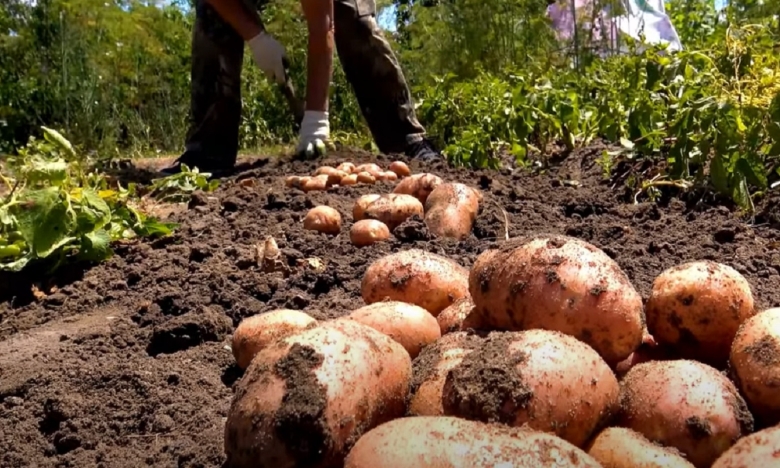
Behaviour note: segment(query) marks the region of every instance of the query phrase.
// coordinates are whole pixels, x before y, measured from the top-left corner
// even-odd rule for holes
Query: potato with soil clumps
[[[456,331],[462,331],[470,329],[479,329],[480,325],[477,314],[474,311],[474,304],[470,296],[468,296],[458,300],[444,310],[437,316],[437,320],[440,327],[441,333],[443,335]]]
[[[674,449],[657,445],[651,442],[637,432],[626,428],[611,427],[604,430],[590,443],[587,452],[605,468],[695,468],[679,452]]]
[[[411,195],[417,198],[424,205],[431,192],[439,185],[444,182],[441,178],[433,174],[425,173],[410,176],[403,179],[398,183],[394,189],[393,193]]]
[[[413,372],[410,395],[408,414],[415,416],[440,416],[444,415],[442,403],[442,391],[448,372],[460,363],[463,357],[481,345],[483,339],[478,336],[465,332],[456,332],[443,337],[424,349],[413,362]]]
[[[426,310],[418,306],[396,301],[387,301],[364,306],[352,312],[345,317],[375,329],[387,335],[404,347],[413,360],[424,347],[434,342],[441,337],[438,324],[433,316]]]
[[[386,241],[391,235],[388,227],[380,221],[372,219],[364,219],[354,223],[350,230],[350,239],[353,245],[360,247],[368,246],[378,242]]]
[[[457,300],[468,295],[468,270],[449,258],[418,249],[410,249],[385,256],[373,262],[366,270],[361,286],[362,299],[367,304],[389,300],[404,302],[420,306],[427,310],[435,317],[443,310]]]
[[[756,418],[763,426],[773,426],[780,423],[780,393],[777,389],[780,385],[780,308],[772,308],[764,311],[746,320],[739,328],[732,344],[730,356],[730,367],[736,383]]]
[[[632,368],[621,382],[621,409],[616,421],[616,425],[636,430],[652,442],[675,448],[684,454],[689,461],[698,468],[708,467],[738,439],[753,431],[753,418],[733,383],[715,369],[705,364],[689,360],[669,361],[653,361],[640,364]]]
[[[384,223],[392,231],[410,217],[416,215],[422,218],[424,214],[423,205],[414,197],[409,195],[395,194],[386,194],[381,196],[372,202],[365,208],[363,216],[368,219],[375,219]]]
[[[450,417],[422,416],[397,419],[379,426],[366,433],[355,445],[345,460],[344,468],[531,468],[554,467],[579,468],[600,468],[599,464],[590,456],[580,449],[551,434],[459,419]]]
[[[241,369],[246,369],[256,354],[276,340],[287,337],[299,332],[312,328],[317,325],[317,321],[307,314],[299,311],[287,309],[279,309],[252,316],[241,321],[233,334],[231,348],[237,364]]]
[[[371,328],[348,319],[322,323],[316,327],[275,342],[257,354],[240,381],[228,412],[224,440],[227,465],[233,468],[276,468],[304,466],[314,468],[340,466],[352,446],[363,434],[378,425],[404,415],[411,374],[411,359],[403,347],[387,336]]]
[[[340,233],[341,227],[341,216],[338,211],[330,207],[322,205],[313,208],[308,212],[303,221],[303,226],[305,230],[312,230],[332,235]]]
[[[356,201],[353,207],[353,221],[359,221],[365,219],[365,211],[368,206],[382,196],[379,194],[368,194],[359,197]]]
[[[476,189],[460,183],[443,183],[436,187],[427,198],[424,209],[425,213],[424,218],[425,223],[431,233],[440,238],[450,238],[461,240],[467,237],[471,234],[479,209],[480,194]]]
[[[521,245],[509,244],[502,248],[483,252],[476,260],[470,272],[470,293],[480,319],[485,325],[501,330],[515,331],[533,329],[557,330],[575,337],[593,347],[610,365],[614,365],[628,357],[642,342],[646,329],[644,319],[642,299],[618,264],[605,253],[591,244],[571,237],[554,235],[537,237]]]
[[[533,429],[552,433],[581,448],[592,434],[606,424],[617,409],[619,393],[618,381],[606,363],[591,347],[572,337],[559,332],[538,329],[519,332],[491,332],[480,347],[467,355],[447,375],[442,392],[442,402],[445,415],[486,422],[496,422],[518,427],[526,424]]]
[[[737,441],[732,447],[720,456],[712,466],[712,468],[768,468],[778,466],[780,450],[780,426],[768,428],[746,436]]]
[[[680,358],[693,359],[720,367],[727,361],[732,341],[741,323],[755,314],[753,297],[749,284],[741,274],[729,266],[710,261],[699,261],[687,263],[667,269],[656,278],[646,305],[647,327],[658,343],[673,347]]]

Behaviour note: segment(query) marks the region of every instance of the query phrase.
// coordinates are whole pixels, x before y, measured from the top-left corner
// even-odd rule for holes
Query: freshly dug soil
[[[617,261],[645,298],[655,276],[667,268],[685,261],[707,259],[729,264],[748,277],[760,308],[780,305],[780,233],[771,227],[773,210],[766,208],[754,228],[742,222],[729,208],[666,196],[657,203],[633,203],[621,184],[602,180],[602,169],[596,162],[604,148],[598,145],[574,152],[540,176],[519,169],[475,171],[451,169],[442,163],[424,169],[409,160],[413,172],[432,172],[447,180],[479,186],[485,196],[472,236],[463,242],[432,239],[419,217],[398,226],[394,240],[358,249],[349,242],[353,203],[360,194],[391,192],[391,182],[337,188],[308,194],[284,187],[284,176],[311,174],[319,164],[271,158],[258,160],[252,168],[225,181],[215,193],[194,195],[187,209],[172,216],[181,227],[169,238],[119,246],[113,260],[90,269],[71,266],[50,279],[39,273],[23,276],[0,275],[0,467],[219,467],[223,462],[223,422],[240,374],[229,348],[230,334],[242,318],[278,308],[302,309],[320,320],[341,316],[362,305],[360,291],[362,276],[370,262],[389,253],[412,248],[428,249],[470,267],[477,255],[508,237],[555,233],[578,237],[596,245]],[[338,237],[302,230],[302,220],[308,209],[320,203],[338,209],[344,221]],[[275,237],[290,270],[266,274],[258,267],[255,246],[270,235]],[[392,159],[342,151],[327,158],[331,166],[343,161],[376,162],[386,168]]]

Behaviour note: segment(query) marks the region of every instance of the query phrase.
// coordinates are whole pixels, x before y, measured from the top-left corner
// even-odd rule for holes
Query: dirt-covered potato
[[[470,293],[480,319],[485,325],[496,329],[516,331],[536,328],[561,331],[577,338],[593,347],[612,366],[625,359],[638,348],[646,331],[641,297],[617,263],[602,251],[589,243],[568,236],[538,236],[522,244],[508,243],[502,248],[483,252],[476,260],[470,272]]]
[[[442,179],[434,174],[426,173],[420,173],[402,179],[395,187],[393,193],[411,195],[417,198],[424,206],[431,192],[439,185],[443,183]]]
[[[348,174],[352,174],[356,173],[356,165],[350,162],[343,162],[343,163],[338,164],[337,169],[342,171]]]
[[[426,199],[424,210],[425,214],[424,219],[428,230],[437,237],[462,240],[470,235],[479,210],[479,201],[480,195],[476,189],[460,183],[442,183],[435,188]]]
[[[297,188],[301,187],[302,181],[300,176],[289,176],[285,178],[285,183],[286,187],[293,187]]]
[[[442,403],[442,391],[447,374],[450,370],[460,363],[463,357],[481,345],[482,340],[479,336],[463,332],[454,332],[441,338],[432,344],[424,348],[420,354],[413,361],[413,372],[408,411],[408,415],[419,416],[437,416],[444,415]]]
[[[350,239],[353,245],[360,247],[368,246],[378,242],[386,241],[391,235],[388,227],[380,221],[372,219],[365,219],[355,222],[350,230]]]
[[[382,171],[377,177],[378,180],[387,181],[397,181],[398,177],[397,174],[391,171]]]
[[[474,312],[474,304],[470,296],[466,296],[456,301],[451,305],[445,309],[437,316],[437,320],[440,327],[441,333],[443,335],[456,331],[463,331],[471,328],[476,329],[480,328],[480,324],[478,319],[478,315]]]
[[[746,436],[740,439],[717,459],[711,468],[768,468],[780,465],[780,426],[770,427]]]
[[[329,186],[341,183],[339,182],[349,174],[346,172],[330,166],[322,166],[315,171],[315,176],[324,175],[328,175],[327,184]]]
[[[496,422],[518,427],[525,424],[534,429],[552,433],[581,448],[592,434],[610,419],[618,407],[619,387],[617,379],[606,363],[591,347],[571,336],[555,331],[537,329],[519,332],[491,332],[479,348],[464,356],[461,362],[449,371],[442,392],[442,402],[445,415],[486,422]]]
[[[577,468],[600,468],[599,464],[584,451],[551,434],[441,416],[422,416],[397,419],[381,425],[366,433],[355,445],[345,460],[344,468],[533,468],[554,467]]]
[[[402,178],[407,177],[411,175],[411,171],[407,164],[401,161],[393,161],[389,166],[389,170],[395,173],[399,177],[397,178]]]
[[[738,439],[753,431],[753,418],[733,383],[715,369],[705,364],[689,360],[669,361],[652,361],[640,364],[632,368],[621,382],[621,409],[616,421],[617,425],[635,430],[651,441],[674,448],[683,453],[692,464],[699,468],[707,468]]]
[[[401,224],[409,217],[416,215],[422,218],[424,213],[422,204],[414,197],[409,195],[397,194],[392,193],[383,195],[369,204],[364,211],[364,217],[368,219],[375,219],[381,221],[388,226],[391,231]]]
[[[303,221],[304,229],[317,231],[322,233],[331,234],[338,234],[341,229],[341,216],[338,211],[333,208],[323,205],[312,208],[309,210]]]
[[[698,261],[684,264],[667,269],[656,278],[646,305],[647,327],[658,343],[672,346],[681,357],[696,360],[720,367],[727,361],[732,341],[741,323],[755,314],[753,297],[749,284],[741,274],[729,266],[710,261]]]
[[[379,194],[368,194],[359,197],[356,201],[353,207],[353,221],[359,221],[365,219],[365,211],[368,206],[374,201],[380,198],[382,196]]]
[[[357,181],[360,183],[370,184],[374,184],[376,181],[376,176],[368,172],[362,171],[364,172],[361,172],[357,173]]]
[[[739,328],[732,344],[730,356],[730,367],[736,383],[756,419],[763,426],[772,426],[780,424],[780,308],[772,308],[764,311],[746,320]]]
[[[322,191],[327,190],[329,177],[330,176],[323,174],[317,176],[308,178],[304,177],[301,180],[301,187],[304,192],[318,191]]]
[[[241,369],[246,369],[255,355],[274,341],[313,327],[317,325],[317,321],[306,313],[288,309],[279,309],[248,317],[240,322],[233,335],[231,347],[237,364]]]
[[[357,175],[355,174],[349,174],[342,178],[339,184],[343,186],[349,186],[356,185],[358,181],[357,179]]]
[[[224,443],[227,465],[232,468],[327,467],[340,466],[353,444],[369,429],[404,415],[411,374],[411,359],[402,346],[387,336],[371,328],[348,319],[322,323],[316,327],[276,341],[258,353],[239,382],[227,415]]]
[[[468,270],[449,258],[419,249],[410,249],[385,256],[373,262],[366,270],[361,286],[361,294],[366,304],[390,300],[414,304],[426,309],[435,317],[443,310],[457,300],[468,295]]]
[[[378,165],[374,163],[366,163],[357,166],[356,171],[358,173],[362,172],[366,172],[370,174],[376,178],[383,172],[384,172],[382,168]]]
[[[639,433],[630,429],[617,427],[611,427],[603,430],[589,445],[587,452],[605,468],[695,468],[692,464],[685,459],[677,450],[652,443]]]
[[[413,360],[424,347],[432,343],[441,337],[440,330],[435,318],[426,310],[416,305],[395,301],[387,301],[367,305],[353,311],[345,317],[377,330],[387,335],[404,347]]]

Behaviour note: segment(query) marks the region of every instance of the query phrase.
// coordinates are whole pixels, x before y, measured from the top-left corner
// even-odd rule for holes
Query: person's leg
[[[405,153],[413,157],[439,157],[425,138],[425,130],[416,117],[412,97],[399,63],[376,20],[376,8],[373,0],[334,0],[335,41],[338,55],[346,76],[354,91],[361,110],[379,150],[385,153]]]

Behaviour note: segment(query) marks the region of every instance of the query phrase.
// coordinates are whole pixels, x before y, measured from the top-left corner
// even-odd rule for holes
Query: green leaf
[[[717,191],[725,195],[729,194],[729,175],[724,165],[720,154],[716,154],[712,161],[710,169],[710,175],[713,185]]]
[[[53,161],[49,161],[41,159],[30,160],[30,164],[26,171],[26,176],[29,181],[36,182],[46,181],[54,185],[59,185],[67,178],[68,168],[67,162],[60,158]]]
[[[81,194],[77,218],[77,227],[79,231],[85,233],[102,228],[111,221],[111,211],[109,206],[94,190],[84,189]]]
[[[742,174],[734,174],[735,182],[733,189],[732,198],[741,208],[746,209],[751,209],[751,201],[746,179]]]
[[[101,229],[94,232],[88,233],[82,236],[81,241],[81,245],[78,257],[84,260],[97,262],[105,260],[111,257],[112,253],[110,246],[111,238],[108,232]]]
[[[622,137],[620,139],[620,143],[624,148],[629,149],[629,150],[634,148],[634,143],[630,140],[626,138]]]
[[[65,137],[55,130],[42,126],[42,129],[44,133],[44,138],[48,141],[55,144],[65,151],[66,153],[72,157],[77,156],[72,145]]]
[[[737,160],[735,168],[737,172],[744,176],[749,183],[760,188],[765,188],[767,185],[767,179],[763,169],[763,165],[759,162],[756,164],[752,164],[747,158],[741,158]]]
[[[55,187],[24,192],[20,198],[19,211],[16,215],[19,230],[36,257],[45,258],[58,248],[75,239],[69,235],[74,224],[67,202],[61,198],[59,188]]]
[[[0,262],[0,270],[5,271],[14,272],[18,272],[22,270],[33,258],[31,253],[29,253],[9,263],[4,263]]]

